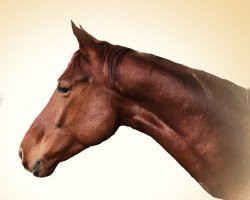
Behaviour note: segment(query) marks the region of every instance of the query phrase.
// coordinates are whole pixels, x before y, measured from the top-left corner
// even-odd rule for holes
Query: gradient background
[[[36,178],[23,169],[17,154],[21,140],[32,122],[46,104],[56,85],[56,80],[65,68],[72,54],[78,47],[77,41],[71,32],[70,19],[74,20],[76,24],[80,24],[90,33],[99,39],[126,46],[145,52],[149,52],[189,66],[207,71],[220,77],[228,79],[244,87],[250,87],[250,39],[250,1],[244,0],[171,0],[140,1],[136,0],[116,1],[88,1],[82,0],[62,1],[0,0],[0,148],[0,199],[4,200],[59,199],[83,199],[94,200],[101,199],[160,200],[167,199],[176,200],[185,199],[210,200],[214,199],[202,189],[199,185],[171,156],[149,137],[129,128],[121,127],[115,136],[101,145],[89,149],[59,165],[53,175],[47,178],[41,179]]]

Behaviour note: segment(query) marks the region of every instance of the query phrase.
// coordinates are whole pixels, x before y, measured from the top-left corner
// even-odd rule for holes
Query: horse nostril
[[[23,152],[21,147],[18,152],[20,158],[22,161],[23,156]]]

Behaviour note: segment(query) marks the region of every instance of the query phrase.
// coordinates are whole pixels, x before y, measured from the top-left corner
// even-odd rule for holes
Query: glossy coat
[[[58,163],[71,157],[89,147],[100,143],[111,137],[122,124],[131,127],[149,135],[177,160],[202,187],[214,197],[232,200],[249,199],[250,187],[250,146],[250,91],[230,82],[202,71],[189,68],[166,59],[149,54],[140,53],[129,48],[113,45],[106,42],[99,41],[82,29],[77,27],[72,21],[73,32],[79,43],[80,48],[75,53],[67,68],[58,80],[58,86],[47,105],[41,113],[35,120],[26,134],[21,144],[19,153],[24,167],[38,177],[48,176],[54,171]]]

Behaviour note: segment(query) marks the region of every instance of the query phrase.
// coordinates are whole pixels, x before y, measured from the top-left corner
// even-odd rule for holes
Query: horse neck
[[[198,115],[206,112],[207,104],[207,91],[199,81],[196,75],[196,71],[182,65],[152,55],[142,54],[135,52],[131,52],[126,55],[119,67],[119,76],[114,85],[114,90],[122,96],[131,101],[129,105],[133,105],[132,112],[129,116],[135,114],[144,113],[141,115],[152,115],[151,120],[153,118],[174,129],[182,134],[186,134],[183,127],[183,120],[190,115]]]
[[[216,107],[210,108],[213,103],[209,101],[211,92],[201,80],[201,76],[200,72],[158,57],[134,52],[129,52],[124,58],[119,67],[119,76],[114,86],[114,90],[126,99],[127,102],[123,109],[123,114],[121,118],[121,123],[136,129],[149,135],[155,140],[179,162],[200,184],[207,191],[214,196],[219,197],[224,197],[225,180],[216,177],[223,173],[224,168],[228,161],[222,160],[221,162],[221,157],[230,157],[220,150],[220,145],[225,145],[218,142],[223,140],[229,135],[223,135],[213,130],[214,123],[219,123],[213,120],[215,114],[220,117]]]

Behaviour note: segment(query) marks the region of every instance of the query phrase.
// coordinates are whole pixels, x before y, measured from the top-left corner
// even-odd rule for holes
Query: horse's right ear
[[[80,26],[80,28],[79,28],[75,25],[73,21],[71,21],[72,28],[73,32],[77,39],[80,47],[84,52],[88,54],[90,50],[91,51],[97,51],[98,49],[98,40],[93,37],[93,36],[88,33]]]

